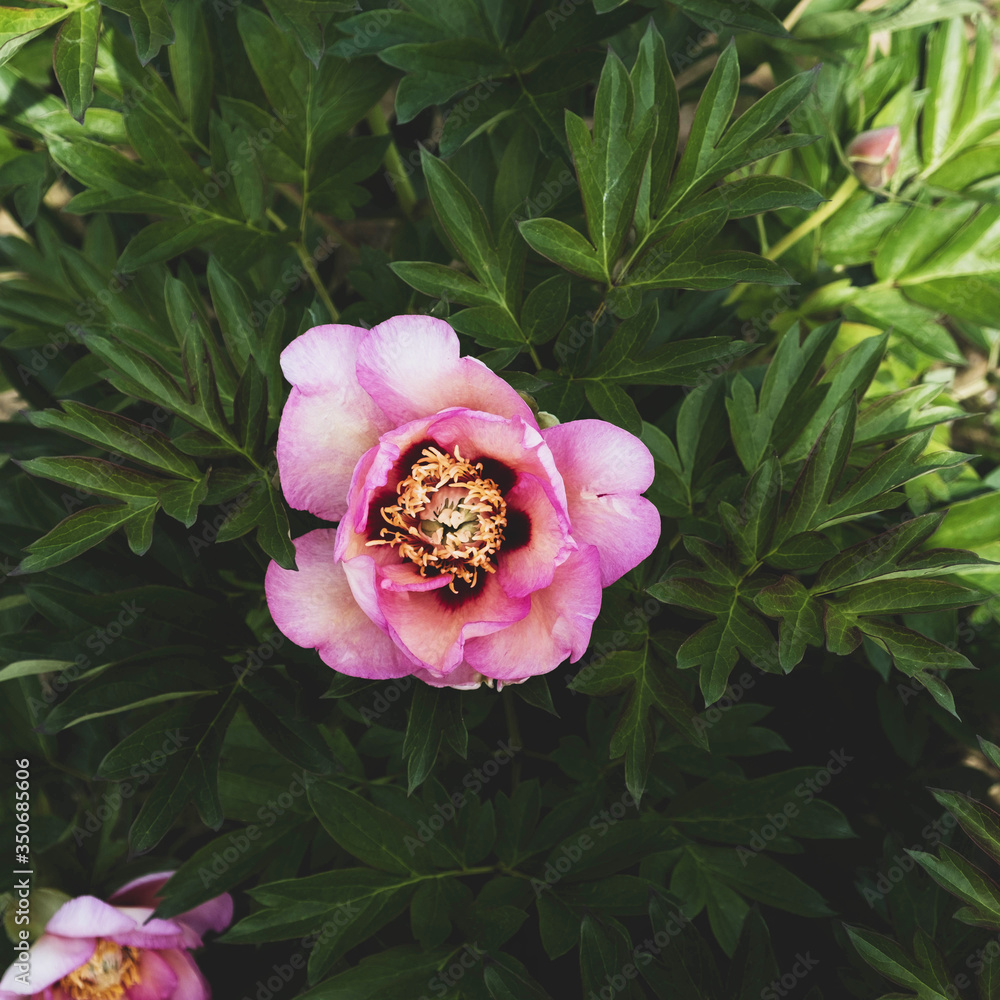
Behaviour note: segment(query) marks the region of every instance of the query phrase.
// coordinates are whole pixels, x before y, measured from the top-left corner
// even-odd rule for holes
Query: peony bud
[[[855,174],[863,185],[871,189],[882,189],[893,176],[898,166],[901,142],[899,127],[893,125],[864,132],[856,136],[847,147],[846,152],[847,158]]]

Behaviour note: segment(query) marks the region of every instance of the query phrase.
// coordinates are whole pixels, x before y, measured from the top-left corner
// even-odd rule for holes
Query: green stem
[[[339,318],[339,313],[329,296],[328,292],[321,282],[314,262],[300,239],[292,244],[319,297],[326,307],[333,322],[337,322]],[[282,219],[272,209],[268,208],[265,213],[267,217],[276,227],[280,232],[288,228]]]
[[[513,692],[508,684],[502,691],[503,702],[508,731],[508,740],[511,746],[520,748],[524,746],[516,715]],[[516,790],[520,779],[520,760],[515,754],[512,764],[511,791]]]
[[[829,200],[825,202],[805,220],[761,255],[767,259],[775,261],[789,249],[820,226],[844,205],[860,184],[857,177],[852,174],[847,177]],[[728,305],[738,301],[749,286],[744,283],[736,285],[724,304]]]
[[[786,251],[815,229],[821,225],[846,203],[849,198],[859,186],[858,178],[851,173],[844,181],[831,198],[821,206],[801,224],[787,234],[764,255],[767,259],[776,260]]]
[[[384,162],[389,173],[401,209],[407,218],[411,217],[417,202],[416,194],[405,168],[399,151],[392,136],[384,113],[377,103],[368,113],[367,120],[373,135],[390,135],[390,142],[385,154]]]

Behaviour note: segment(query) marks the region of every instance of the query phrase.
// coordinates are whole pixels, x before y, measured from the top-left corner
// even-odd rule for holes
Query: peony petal
[[[444,677],[438,676],[424,669],[418,669],[414,671],[414,676],[425,683],[433,687],[448,687],[458,690],[474,690],[481,686],[484,679],[482,675],[471,667],[466,661],[465,661]]]
[[[46,926],[46,933],[57,934],[64,937],[109,937],[113,935],[130,931],[136,928],[136,920],[116,907],[91,896],[81,896],[64,903],[51,918]]]
[[[207,982],[194,961],[186,951],[178,950],[168,950],[159,953],[160,957],[168,964],[176,977],[177,983],[174,992],[170,995],[169,1000],[211,1000],[211,990]],[[128,1000],[133,1000],[130,993]]]
[[[394,317],[372,328],[358,350],[357,379],[394,425],[454,407],[465,407],[506,417],[517,415],[529,423],[536,424],[530,408],[512,387],[476,358],[461,357],[458,337],[446,322],[428,316],[407,315]]]
[[[174,1000],[181,996],[177,991],[179,978],[171,966],[165,959],[166,952],[146,949],[141,953],[138,968],[138,983],[128,988],[126,995],[128,1000]]]
[[[186,927],[192,928],[197,934],[202,935],[207,931],[222,932],[232,923],[234,906],[232,897],[226,892],[190,910],[183,913],[174,918],[179,923]]]
[[[97,943],[96,938],[80,936],[62,937],[45,931],[32,945],[29,951],[28,985],[16,981],[24,971],[15,963],[8,967],[0,981],[0,991],[7,991],[16,996],[30,996],[44,989],[87,962],[93,954]]]
[[[551,671],[569,657],[574,662],[586,652],[593,624],[600,610],[602,593],[599,554],[594,546],[585,546],[572,554],[556,569],[551,586],[530,595],[531,609],[524,619],[500,631],[470,640],[464,648],[467,662],[485,675],[509,683]]]
[[[130,881],[117,890],[109,897],[108,902],[113,905],[128,906],[141,906],[155,909],[160,900],[159,892],[173,874],[173,872],[160,872],[145,875]]]
[[[524,617],[530,611],[529,597],[508,597],[493,574],[489,574],[476,592],[463,598],[456,598],[446,587],[426,592],[380,587],[377,594],[378,604],[393,640],[418,660],[418,664],[448,684],[451,673],[462,666],[464,646],[467,640],[503,629]]]
[[[317,529],[295,540],[298,571],[286,571],[272,561],[266,573],[265,590],[270,611],[278,628],[295,643],[306,648],[316,648],[322,660],[336,670],[354,676],[377,678],[399,677],[411,672],[412,665],[391,640],[368,616],[355,599],[343,566],[334,561],[335,532],[331,529]]]
[[[357,461],[391,424],[359,384],[355,372],[357,350],[368,331],[338,324],[311,328],[290,344],[281,355],[282,370],[294,387],[282,412],[276,452],[283,494],[291,506],[332,521],[340,520],[346,510],[346,496]]]
[[[554,505],[543,481],[532,475],[523,472],[506,496],[508,525],[505,535],[505,541],[498,555],[498,581],[509,596],[522,596],[546,587],[551,584],[556,567],[561,564],[576,547],[575,541],[570,537],[568,519],[563,511]]]
[[[110,934],[104,935],[119,944],[140,948],[159,948],[180,947],[186,945],[189,941],[192,946],[200,945],[200,939],[191,932],[187,932],[179,922],[152,917],[153,910],[149,907],[117,907],[121,912],[133,921],[133,928]]]
[[[661,530],[660,517],[654,506],[639,495],[652,483],[654,472],[653,459],[645,445],[632,434],[607,422],[596,420],[578,420],[544,430],[542,435],[551,450],[565,485],[572,533],[577,542],[595,545],[600,553],[602,585],[606,587],[648,557],[655,547]]]

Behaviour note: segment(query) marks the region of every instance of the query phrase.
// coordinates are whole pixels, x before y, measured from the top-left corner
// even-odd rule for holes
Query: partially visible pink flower
[[[280,421],[277,454],[283,492],[290,505],[340,525],[315,530],[295,540],[298,572],[271,563],[266,576],[267,600],[277,627],[298,645],[317,649],[324,662],[344,674],[370,678],[415,676],[434,686],[477,687],[485,677],[512,684],[584,655],[601,602],[601,590],[650,555],[658,540],[661,524],[655,506],[639,495],[653,482],[653,457],[637,437],[605,421],[581,420],[542,429],[522,396],[475,358],[460,356],[458,337],[447,323],[424,315],[395,316],[370,330],[344,325],[312,327],[282,353],[282,369],[293,387]]]
[[[150,919],[159,901],[157,894],[173,872],[151,874],[126,884],[104,902],[92,896],[81,896],[64,903],[47,922],[44,933],[31,945],[26,969],[16,960],[0,979],[0,1000],[30,997],[34,1000],[209,1000],[212,992],[188,951],[201,945],[203,932],[224,930],[232,920],[233,901],[226,893],[170,920]]]
[[[901,136],[898,126],[893,125],[864,132],[856,136],[847,147],[846,154],[856,176],[867,188],[882,189],[894,175],[898,166],[901,144]]]

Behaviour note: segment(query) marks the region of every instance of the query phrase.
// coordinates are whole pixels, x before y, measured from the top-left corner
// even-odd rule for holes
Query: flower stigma
[[[59,980],[59,984],[71,1000],[120,1000],[125,994],[127,988],[139,984],[138,965],[139,949],[128,946],[122,946],[103,938],[98,940],[94,953],[86,963]]]
[[[503,541],[507,509],[499,487],[492,479],[484,478],[482,462],[473,464],[463,459],[456,445],[453,455],[433,447],[424,448],[407,476],[397,484],[398,502],[381,508],[381,515],[388,525],[380,530],[381,537],[365,544],[398,546],[398,554],[418,565],[421,575],[451,573],[453,578],[448,588],[456,594],[455,580],[460,580],[472,587],[477,584],[479,570],[492,574],[496,569],[493,559]]]

